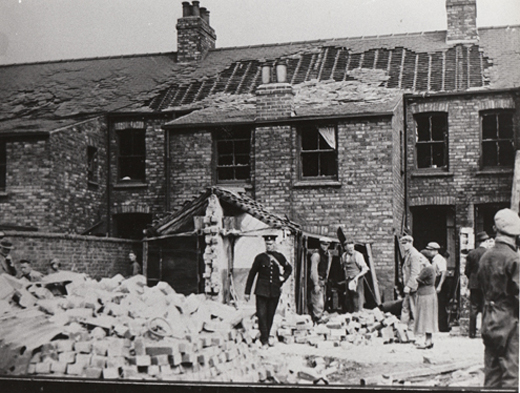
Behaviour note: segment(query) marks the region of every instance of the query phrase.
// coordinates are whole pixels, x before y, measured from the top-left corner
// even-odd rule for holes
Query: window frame
[[[479,112],[480,134],[480,142],[479,146],[480,152],[479,165],[481,170],[511,169],[514,167],[515,159],[516,141],[515,122],[514,109],[491,109],[489,110],[483,110]],[[484,145],[485,141],[489,141],[493,139],[484,139],[484,117],[494,115],[497,120],[499,115],[507,115],[511,117],[511,122],[512,134],[510,139],[503,138],[499,138],[499,129],[495,140],[497,144],[501,141],[510,141],[512,144],[513,155],[512,153],[512,162],[507,165],[500,165],[498,162],[497,165],[485,165],[485,156]],[[496,157],[497,155],[497,161],[499,162],[500,149],[497,145]]]
[[[445,172],[449,171],[449,119],[448,112],[422,112],[413,114],[414,126],[414,165],[416,170],[423,171]],[[429,122],[429,133],[431,138],[433,134],[432,129],[432,117],[444,117],[444,124],[443,139],[442,141],[438,140],[430,139],[429,141],[419,141],[419,124],[418,119],[423,118],[428,118]],[[429,166],[420,167],[418,147],[421,146],[429,146],[430,146],[429,162],[430,161]],[[437,145],[441,145],[442,143],[444,147],[443,156],[443,165],[440,166],[433,163],[435,159],[435,153],[430,149]]]
[[[338,152],[338,123],[306,123],[304,124],[300,124],[296,126],[297,136],[297,157],[298,179],[299,181],[306,182],[337,181],[339,175]],[[303,133],[309,130],[313,129],[319,137],[319,128],[324,128],[326,127],[333,128],[336,145],[336,148],[324,149],[320,149],[320,138],[317,142],[318,149],[304,151],[303,146]],[[303,159],[304,155],[310,155],[312,154],[318,154],[318,158],[316,161],[318,165],[318,176],[304,176],[304,161]],[[319,166],[321,154],[332,153],[334,154],[333,166],[334,174],[330,175],[319,175],[320,170]]]
[[[117,183],[137,183],[141,184],[146,182],[146,129],[126,128],[127,129],[116,130],[117,148]],[[139,134],[140,140],[142,137],[143,154],[122,154],[121,149],[122,146],[121,141],[123,137],[129,137],[130,134],[134,135],[135,140],[135,135]],[[141,158],[142,160],[140,171],[142,171],[142,176],[123,180],[127,176],[126,173],[122,173],[122,165],[121,161],[124,159],[138,159]],[[134,150],[139,143],[132,141]]]
[[[252,126],[235,126],[231,127],[220,127],[213,130],[214,154],[214,176],[216,184],[250,184],[252,179],[253,151],[253,140],[254,134]],[[238,162],[237,157],[247,155],[236,150],[236,145],[241,142],[248,142],[249,150],[248,154],[249,160],[247,164],[242,164]],[[231,142],[232,151],[224,153],[219,151],[219,146],[221,142]],[[225,168],[233,170],[233,178],[225,179],[221,179],[219,173]],[[248,176],[243,178],[237,178],[237,172],[242,168],[248,168],[249,172]],[[221,156],[231,156],[232,161],[231,165],[219,164]]]

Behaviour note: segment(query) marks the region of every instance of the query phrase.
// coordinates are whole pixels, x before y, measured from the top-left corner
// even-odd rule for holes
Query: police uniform
[[[484,359],[485,387],[508,388],[518,389],[519,355],[519,269],[520,259],[517,251],[516,240],[520,233],[520,219],[517,213],[509,209],[502,209],[494,216],[497,233],[494,246],[486,251],[479,261],[478,280],[483,296],[483,312],[481,333],[485,347]]]
[[[254,293],[256,296],[256,307],[259,327],[261,335],[260,339],[262,344],[267,344],[274,317],[281,292],[281,287],[288,278],[292,272],[292,267],[287,261],[283,254],[275,251],[270,252],[264,252],[256,256],[247,278],[245,292],[246,295],[250,295],[254,278],[258,275]],[[263,236],[267,240],[276,236]]]

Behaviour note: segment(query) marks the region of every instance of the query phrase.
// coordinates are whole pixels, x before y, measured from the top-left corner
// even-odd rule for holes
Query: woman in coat
[[[429,349],[433,347],[432,335],[438,331],[438,309],[437,296],[435,286],[435,280],[436,276],[434,267],[429,264],[424,266],[417,277],[418,287],[417,293],[416,314],[414,329],[415,335],[421,334],[425,334],[425,340],[423,344],[416,345],[418,349]]]

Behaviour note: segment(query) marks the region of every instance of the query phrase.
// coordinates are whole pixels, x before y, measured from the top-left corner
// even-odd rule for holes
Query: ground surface
[[[340,347],[321,349],[309,345],[276,343],[274,347],[262,350],[262,356],[267,364],[272,364],[281,371],[279,375],[289,375],[288,382],[302,383],[302,379],[290,378],[291,374],[297,374],[302,366],[311,368],[319,375],[325,375],[329,383],[338,384],[359,385],[361,380],[366,378],[377,384],[390,384],[390,379],[383,377],[418,369],[436,369],[455,363],[463,364],[468,366],[457,370],[417,378],[407,377],[405,382],[401,381],[396,383],[425,385],[432,386],[482,386],[483,381],[482,376],[484,347],[481,339],[472,339],[462,336],[453,336],[448,333],[439,333],[434,335],[434,345],[433,349],[423,350],[417,349],[413,343],[402,344],[398,343],[384,344],[378,337],[365,345],[355,345],[351,344]]]

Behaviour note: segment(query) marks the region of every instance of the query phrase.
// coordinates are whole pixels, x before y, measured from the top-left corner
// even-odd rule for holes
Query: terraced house
[[[196,1],[182,4],[184,14],[178,21],[178,52],[1,66],[0,73],[0,227],[7,230],[94,235],[141,240],[145,228],[147,238],[160,236],[161,218],[178,209],[209,187],[220,186],[258,202],[269,211],[298,224],[302,233],[335,235],[338,225],[362,244],[370,244],[383,297],[390,299],[398,270],[396,238],[406,227],[413,233],[418,249],[435,240],[447,249],[454,283],[463,250],[471,246],[472,232],[492,229],[493,214],[505,205],[518,209],[514,172],[520,120],[520,26],[477,27],[476,0],[446,0],[447,30],[395,35],[335,39],[216,49],[216,34],[210,25],[209,12]]]

